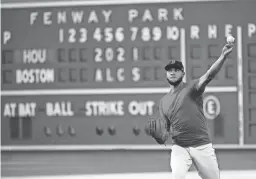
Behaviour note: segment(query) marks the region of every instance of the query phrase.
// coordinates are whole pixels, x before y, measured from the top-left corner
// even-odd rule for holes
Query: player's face
[[[166,72],[166,76],[168,81],[171,85],[175,85],[174,86],[179,84],[181,82],[184,75],[184,72],[178,69],[173,68],[171,69]]]

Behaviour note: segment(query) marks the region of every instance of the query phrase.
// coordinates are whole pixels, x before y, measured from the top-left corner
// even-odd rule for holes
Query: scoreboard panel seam
[[[52,151],[70,151],[75,150],[73,151],[100,150],[104,150],[108,151],[115,150],[170,150],[172,149],[172,145],[160,146],[162,145],[43,145],[25,146],[11,145],[7,145],[5,146],[1,146],[1,151]],[[256,145],[252,144],[246,144],[242,146],[238,144],[213,144],[214,148],[217,149],[256,149]]]
[[[90,89],[67,89],[37,90],[5,90],[1,91],[1,96],[22,96],[43,95],[84,95],[101,94],[105,95],[106,94],[158,94],[170,92],[168,87],[166,88],[121,88],[113,89],[109,88],[95,89],[96,88]],[[217,92],[237,92],[238,90],[236,86],[221,86],[217,87],[206,87],[205,91],[206,93]]]
[[[23,8],[43,7],[62,7],[69,6],[94,5],[113,5],[132,4],[140,4],[151,3],[149,4],[158,3],[170,3],[189,2],[194,2],[196,3],[201,2],[205,2],[231,1],[235,1],[233,0],[157,0],[139,0],[141,1],[133,0],[126,0],[118,1],[112,0],[92,1],[79,1],[75,0],[77,1],[69,1],[71,2],[66,1],[48,2],[36,2],[16,3],[1,3],[1,9]]]
[[[243,109],[244,111],[243,98],[243,62],[242,45],[242,28],[243,27],[239,26],[237,28],[237,68],[238,74],[237,78],[238,92],[238,112],[239,134],[239,143],[240,145],[244,145],[244,114]]]

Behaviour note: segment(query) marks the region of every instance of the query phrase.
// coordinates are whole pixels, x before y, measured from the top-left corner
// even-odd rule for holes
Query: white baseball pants
[[[185,179],[187,173],[193,162],[198,172],[199,176],[203,179],[218,179],[220,178],[220,174],[217,159],[215,154],[215,150],[212,145],[211,143],[209,144],[203,145],[196,147],[189,147],[185,148],[177,145],[173,145],[172,147],[171,158],[170,163],[172,171],[172,179]]]

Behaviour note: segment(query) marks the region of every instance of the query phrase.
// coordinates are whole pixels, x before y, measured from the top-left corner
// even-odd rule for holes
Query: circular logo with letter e
[[[203,108],[204,114],[206,118],[212,120],[216,118],[220,113],[220,103],[219,99],[215,96],[212,95],[205,97],[203,103]]]

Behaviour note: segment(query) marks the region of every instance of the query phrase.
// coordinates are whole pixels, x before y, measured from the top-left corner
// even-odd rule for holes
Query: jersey
[[[197,89],[196,84],[200,80],[195,80],[189,83],[181,83],[174,92],[170,92],[165,95],[160,101],[159,107],[160,115],[167,120],[170,124],[170,129],[172,137],[174,143],[183,147],[187,147],[196,146],[207,144],[211,142],[208,128],[206,119],[203,113],[203,99],[202,95],[205,89]]]

